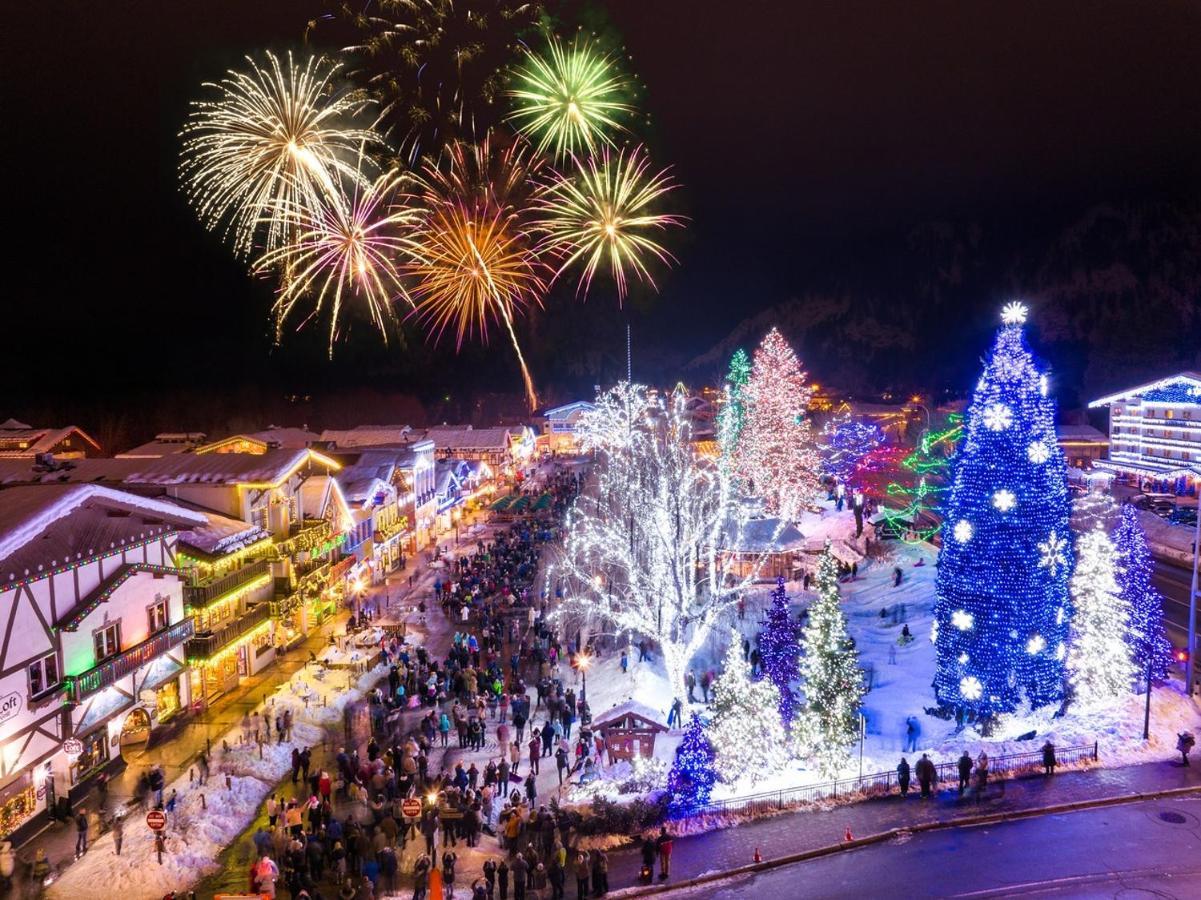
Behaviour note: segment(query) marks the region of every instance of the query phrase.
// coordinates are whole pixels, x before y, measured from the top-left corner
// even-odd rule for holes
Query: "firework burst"
[[[329,352],[331,357],[346,299],[357,298],[387,342],[389,325],[395,321],[393,304],[397,296],[409,301],[401,282],[398,258],[412,246],[407,234],[419,214],[403,202],[405,178],[394,169],[368,182],[361,174],[352,180],[348,192],[339,192],[317,207],[305,202],[291,204],[279,210],[279,219],[288,225],[294,240],[263,255],[256,264],[256,271],[277,270],[281,276],[281,285],[274,307],[277,341],[281,335],[284,324],[303,302],[310,301],[313,306],[300,325],[320,315],[328,302],[330,315]]]
[[[526,63],[516,74],[516,87],[508,93],[516,105],[508,117],[522,133],[536,140],[539,153],[552,148],[556,159],[564,159],[578,152],[593,152],[599,144],[612,144],[610,132],[624,130],[621,120],[634,111],[623,99],[630,83],[616,68],[611,57],[599,53],[587,43],[574,42],[568,47],[552,36],[546,54],[528,53]]]
[[[436,339],[453,330],[457,346],[477,334],[486,343],[490,323],[500,321],[504,326],[517,355],[531,408],[537,405],[536,391],[513,326],[515,319],[531,306],[540,305],[549,273],[535,251],[529,223],[536,176],[542,163],[521,144],[499,145],[488,138],[476,145],[457,142],[449,148],[442,166],[428,165],[421,200],[423,212],[420,224],[411,231],[414,244],[405,271],[411,277],[416,316]]]
[[[655,212],[652,205],[677,186],[665,169],[653,174],[643,148],[611,154],[605,147],[598,156],[576,161],[576,173],[559,175],[539,201],[538,229],[543,235],[538,249],[557,259],[555,279],[574,266],[582,267],[577,289],[586,294],[599,267],[607,264],[618,290],[619,300],[625,300],[629,273],[656,287],[648,267],[650,256],[669,266],[676,258],[655,239],[658,233],[685,223],[681,217]]]
[[[249,256],[261,231],[267,252],[276,249],[288,239],[280,209],[319,208],[327,196],[336,193],[339,179],[359,177],[354,161],[361,147],[378,143],[380,139],[372,130],[346,127],[363,104],[334,89],[332,82],[340,66],[316,55],[298,63],[289,52],[285,63],[269,52],[264,67],[247,56],[250,72],[231,71],[219,84],[205,84],[221,93],[217,99],[196,102],[181,135],[184,139],[180,171],[186,195],[208,229],[223,229],[238,255]]]

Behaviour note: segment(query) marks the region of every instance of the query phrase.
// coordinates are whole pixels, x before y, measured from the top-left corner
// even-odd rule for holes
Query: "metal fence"
[[[854,778],[841,779],[795,788],[729,798],[711,802],[691,815],[698,816],[735,812],[762,814],[820,801],[853,795],[861,799],[888,794],[897,789],[897,772],[893,771],[868,774]],[[1042,750],[989,757],[989,778],[1017,777],[1043,769]],[[1098,744],[1056,748],[1056,764],[1060,766],[1096,761],[1098,757]],[[936,764],[938,782],[958,782],[957,762]]]

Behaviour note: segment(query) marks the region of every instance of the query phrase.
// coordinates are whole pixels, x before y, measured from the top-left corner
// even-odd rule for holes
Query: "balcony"
[[[225,575],[199,583],[184,586],[184,602],[192,609],[204,608],[216,600],[240,588],[269,573],[269,560],[261,559],[250,563]]]
[[[170,626],[147,640],[79,675],[66,678],[68,699],[73,702],[77,702],[103,688],[113,684],[193,637],[195,625],[190,617]]]
[[[186,649],[189,660],[202,660],[209,659],[226,646],[249,632],[259,625],[271,618],[271,603],[261,603],[253,607],[240,617],[215,629],[198,633],[189,640]]]

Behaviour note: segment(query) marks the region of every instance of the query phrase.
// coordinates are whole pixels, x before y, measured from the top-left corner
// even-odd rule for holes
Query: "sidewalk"
[[[1025,811],[1069,803],[1192,787],[1201,790],[1201,766],[1182,767],[1175,758],[1157,763],[1110,769],[1101,768],[1064,772],[1051,777],[1037,776],[990,784],[986,798],[978,804],[969,792],[962,797],[953,788],[940,791],[932,800],[920,800],[915,789],[903,800],[899,795],[829,808],[818,808],[763,818],[705,833],[674,838],[670,882],[728,870],[751,863],[757,848],[764,860],[840,843],[848,827],[854,837],[933,822],[948,822],[978,815]],[[637,884],[641,858],[636,847],[609,852],[610,882],[614,890]]]

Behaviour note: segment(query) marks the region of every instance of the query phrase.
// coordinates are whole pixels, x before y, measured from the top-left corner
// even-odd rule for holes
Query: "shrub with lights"
[[[1024,340],[1025,307],[1014,302],[1005,307],[1002,323],[967,411],[964,446],[958,455],[945,513],[944,536],[937,575],[934,632],[937,662],[934,686],[939,703],[974,719],[1014,710],[1024,699],[1033,707],[1062,702],[1070,609],[1068,586],[1073,564],[1065,461],[1056,441],[1054,400],[1050,397],[1047,374],[1039,367]]]

